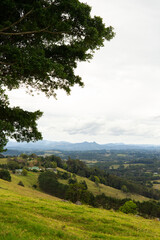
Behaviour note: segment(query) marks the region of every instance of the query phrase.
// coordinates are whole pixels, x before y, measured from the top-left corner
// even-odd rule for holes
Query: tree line
[[[97,184],[101,183],[108,186],[121,190],[125,192],[133,193],[157,200],[160,200],[160,191],[151,187],[140,184],[131,180],[129,180],[123,177],[108,173],[107,172],[96,167],[91,167],[87,166],[84,162],[77,159],[75,160],[70,158],[69,157],[67,161],[63,160],[59,157],[54,155],[46,156],[47,157],[40,156],[36,156],[36,154],[26,155],[28,154],[21,154],[21,158],[8,158],[8,160],[7,164],[1,164],[0,166],[1,168],[5,168],[10,170],[14,170],[18,168],[27,168],[30,161],[34,161],[34,165],[36,166],[40,166],[44,169],[48,168],[52,168],[59,167],[64,169],[71,173],[74,173],[80,176],[85,177],[89,179]]]
[[[145,217],[155,217],[160,218],[160,201],[159,203],[155,201],[144,201],[146,202],[133,201],[130,199],[118,199],[111,197],[106,196],[104,193],[100,195],[94,196],[92,192],[88,191],[88,189],[87,185],[85,181],[78,182],[75,179],[74,174],[72,179],[70,173],[68,176],[68,185],[60,183],[58,180],[59,176],[64,179],[64,176],[57,174],[53,173],[55,172],[45,171],[47,172],[40,173],[39,178],[38,176],[39,187],[45,192],[52,195],[62,199],[68,200],[74,203],[78,201],[82,202],[81,203],[90,205],[94,207],[100,207],[108,210],[112,209],[117,210],[115,211],[120,210],[126,213],[137,213],[142,216]],[[65,180],[67,177],[67,175],[65,175]],[[128,207],[128,202],[130,202],[129,206]],[[133,209],[132,206],[136,206]]]

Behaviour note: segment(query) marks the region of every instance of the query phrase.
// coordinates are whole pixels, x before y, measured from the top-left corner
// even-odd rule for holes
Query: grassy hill
[[[39,173],[31,172],[29,170],[27,176],[24,176],[15,174],[11,174],[12,180],[12,182],[18,184],[20,180],[21,181],[22,181],[25,187],[30,187],[30,189],[33,185],[37,185],[37,181]]]
[[[160,180],[157,180],[158,183],[159,181],[159,184],[155,184],[152,186],[156,189],[160,190],[160,184]]]
[[[109,186],[107,186],[103,184],[99,184],[99,186],[96,185],[95,182],[92,181],[84,177],[83,177],[76,175],[77,180],[79,181],[83,181],[85,180],[87,184],[88,188],[88,190],[94,194],[95,196],[103,193],[107,196],[120,199],[129,198],[133,200],[140,201],[149,201],[150,199],[141,195],[136,194],[126,193],[122,191]],[[68,180],[62,180],[60,179],[59,181],[64,184],[67,184]],[[62,171],[66,171],[65,170],[58,168],[58,170]]]
[[[101,209],[97,209],[83,205],[79,206],[68,202],[63,201],[51,196],[32,189],[28,187],[23,187],[19,186],[14,182],[8,182],[0,179],[0,240],[54,240],[62,239],[67,240],[85,240],[96,239],[119,240],[148,240],[153,239],[157,240],[160,239],[160,222],[153,220],[148,220],[138,217]]]
[[[6,164],[7,162],[7,158],[0,158],[0,164]]]
[[[76,177],[78,181],[82,181],[85,180],[87,184],[88,188],[89,191],[92,192],[95,196],[103,193],[107,196],[120,199],[129,198],[136,201],[149,201],[150,199],[141,195],[136,194],[126,193],[122,191],[109,186],[107,186],[103,184],[99,184],[99,186],[98,186],[92,181],[86,178],[78,176],[76,176]],[[20,181],[22,181],[25,186],[28,186],[32,187],[32,186],[37,184],[37,181],[38,173],[35,173],[29,172],[27,177],[22,176],[18,175],[12,174],[12,180],[13,182],[17,183]],[[4,164],[7,163],[7,158],[0,158],[0,164]],[[65,184],[69,181],[65,180],[59,180],[61,183]],[[64,170],[58,167],[58,170],[62,171],[66,171]],[[157,188],[157,186],[154,187]]]
[[[88,188],[88,190],[94,194],[95,196],[103,193],[107,196],[120,199],[129,198],[133,200],[140,201],[149,201],[150,199],[148,198],[137,194],[125,193],[122,191],[103,184],[99,184],[99,186],[98,186],[92,181],[86,178],[76,175],[78,182],[85,180],[87,184]],[[37,184],[37,180],[39,173],[32,172],[28,172],[28,174],[27,176],[23,176],[19,175],[11,174],[12,178],[12,182],[17,183],[17,185],[19,181],[22,181],[24,185],[24,186],[31,187],[35,184],[36,186]],[[68,180],[65,180],[59,179],[60,182],[64,184],[68,184]],[[65,171],[64,169],[58,168],[61,171]]]

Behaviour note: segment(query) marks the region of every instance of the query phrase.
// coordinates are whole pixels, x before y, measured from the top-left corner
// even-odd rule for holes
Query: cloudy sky
[[[82,77],[85,84],[85,88],[74,87],[70,96],[67,96],[63,91],[58,92],[58,100],[51,98],[49,99],[42,95],[32,97],[26,94],[23,89],[10,92],[9,95],[12,106],[19,106],[32,111],[39,109],[44,112],[43,117],[37,122],[45,140],[78,142],[87,141],[95,141],[99,143],[117,143],[121,142],[131,144],[160,144],[160,0],[83,0],[92,7],[92,14],[97,15],[102,17],[107,26],[112,25],[117,36],[109,42],[106,42],[104,47],[97,52],[91,62],[80,63],[76,71]]]

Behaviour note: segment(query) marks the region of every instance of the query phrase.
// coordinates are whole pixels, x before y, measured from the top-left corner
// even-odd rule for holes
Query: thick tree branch
[[[31,10],[22,17],[20,19],[9,26],[0,30],[0,32],[2,32],[9,29],[10,28],[14,26],[19,23],[30,14],[33,10],[32,8]]]
[[[50,27],[49,26],[45,28],[37,31],[33,31],[21,32],[0,32],[0,35],[15,36],[20,35],[35,34],[39,33],[44,32],[56,35],[57,34],[62,34],[67,32],[54,32],[46,30]]]
[[[0,61],[0,64],[5,65],[13,65],[13,63],[8,63]]]

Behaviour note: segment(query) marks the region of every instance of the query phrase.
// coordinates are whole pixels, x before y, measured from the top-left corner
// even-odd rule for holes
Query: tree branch
[[[19,23],[30,14],[33,10],[32,8],[31,10],[22,17],[20,19],[9,26],[0,30],[0,32],[2,32],[6,30],[7,30],[13,26],[14,26]]]
[[[0,64],[5,65],[13,65],[13,63],[8,63],[0,61]]]
[[[45,28],[37,31],[33,31],[23,32],[0,32],[0,35],[4,35],[13,36],[21,35],[34,34],[42,32],[44,32],[56,35],[57,34],[68,33],[66,32],[54,32],[46,30],[50,27],[49,26]]]

